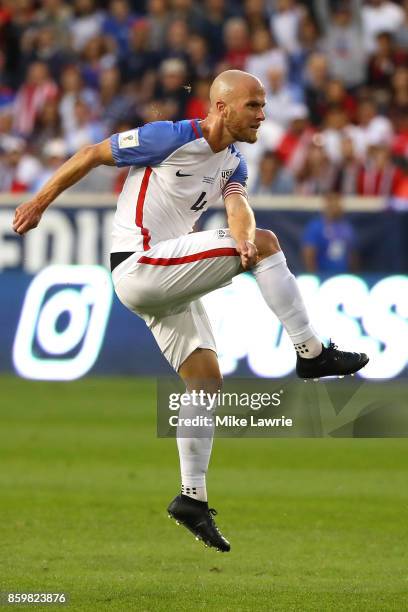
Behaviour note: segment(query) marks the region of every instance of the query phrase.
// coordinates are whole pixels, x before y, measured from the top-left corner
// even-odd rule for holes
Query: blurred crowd
[[[408,204],[408,0],[201,0],[113,0],[109,1],[85,0],[0,0],[0,191],[24,192],[38,189],[64,160],[84,145],[98,142],[111,134],[151,121],[206,117],[210,82],[223,69],[234,68],[250,71],[263,81],[267,93],[266,118],[256,145],[240,145],[248,163],[251,194],[296,194],[314,195],[335,192],[345,195],[390,196]],[[81,181],[80,190],[118,192],[122,187],[123,171],[102,167]]]

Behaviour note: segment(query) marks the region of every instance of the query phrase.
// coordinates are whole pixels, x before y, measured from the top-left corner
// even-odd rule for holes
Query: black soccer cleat
[[[181,494],[174,498],[168,507],[169,518],[174,518],[178,524],[182,524],[195,535],[196,539],[203,541],[206,546],[216,548],[217,551],[226,552],[230,551],[230,544],[222,535],[215,523],[213,517],[217,514],[216,510],[208,507],[208,503],[197,500]]]
[[[368,363],[369,359],[365,353],[348,352],[338,350],[336,346],[331,340],[327,348],[323,346],[322,353],[316,357],[311,359],[305,359],[297,355],[296,373],[299,377],[305,379],[317,379],[328,376],[339,376],[352,375],[361,369]]]

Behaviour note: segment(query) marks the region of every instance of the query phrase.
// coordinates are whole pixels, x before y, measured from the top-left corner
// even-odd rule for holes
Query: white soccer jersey
[[[191,232],[195,223],[204,211],[221,197],[246,186],[247,172],[245,160],[235,146],[231,145],[215,154],[204,139],[198,120],[175,122],[162,121],[147,124],[139,128],[113,135],[111,139],[112,152],[116,165],[120,167],[131,166],[129,173],[119,198],[113,228],[112,252],[145,251],[161,241],[182,236]]]

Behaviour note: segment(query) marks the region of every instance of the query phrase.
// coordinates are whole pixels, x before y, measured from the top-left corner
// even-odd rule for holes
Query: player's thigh
[[[228,230],[212,230],[190,234],[179,238],[161,242],[142,254],[134,254],[117,268],[116,279],[114,275],[115,288],[120,299],[130,308],[140,313],[164,314],[177,311],[190,302],[215,289],[229,284],[234,276],[241,271],[240,259],[235,247],[235,241],[231,238]]]
[[[161,351],[172,367],[184,378],[184,374],[196,378],[209,376],[219,378],[219,370],[216,355],[216,345],[210,322],[201,300],[197,300],[187,305],[184,309],[177,312],[161,316],[145,314],[141,315],[150,329]],[[200,358],[190,358],[198,349],[202,349]],[[204,357],[203,355],[211,352],[214,357]],[[210,362],[213,367],[210,371]]]

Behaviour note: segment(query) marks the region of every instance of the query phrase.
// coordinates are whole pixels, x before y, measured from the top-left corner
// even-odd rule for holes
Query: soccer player
[[[118,201],[114,222],[111,258],[112,277],[117,295],[126,307],[143,318],[151,330],[163,354],[183,380],[191,397],[193,391],[215,392],[220,388],[222,379],[210,324],[200,297],[229,283],[235,275],[251,268],[266,303],[279,319],[291,338],[297,355],[297,375],[304,378],[352,374],[367,364],[369,358],[364,354],[339,351],[334,344],[324,347],[312,327],[295,279],[289,270],[275,234],[265,229],[256,229],[254,215],[248,203],[246,189],[247,173],[245,161],[233,142],[256,143],[258,130],[264,118],[265,91],[260,81],[252,75],[236,70],[220,73],[211,85],[209,114],[203,121],[155,122],[111,137],[98,144],[83,148],[64,164],[34,197],[16,209],[13,229],[20,235],[37,226],[44,211],[59,194],[100,164],[131,168]],[[207,506],[206,475],[212,447],[213,430],[209,426],[201,436],[190,437],[179,427],[177,440],[181,472],[181,492],[168,506],[169,515],[185,526],[207,545],[228,552],[231,546],[217,528],[213,518],[215,511]],[[200,215],[223,195],[229,228],[191,233]],[[187,406],[180,409],[179,418],[192,412]]]

